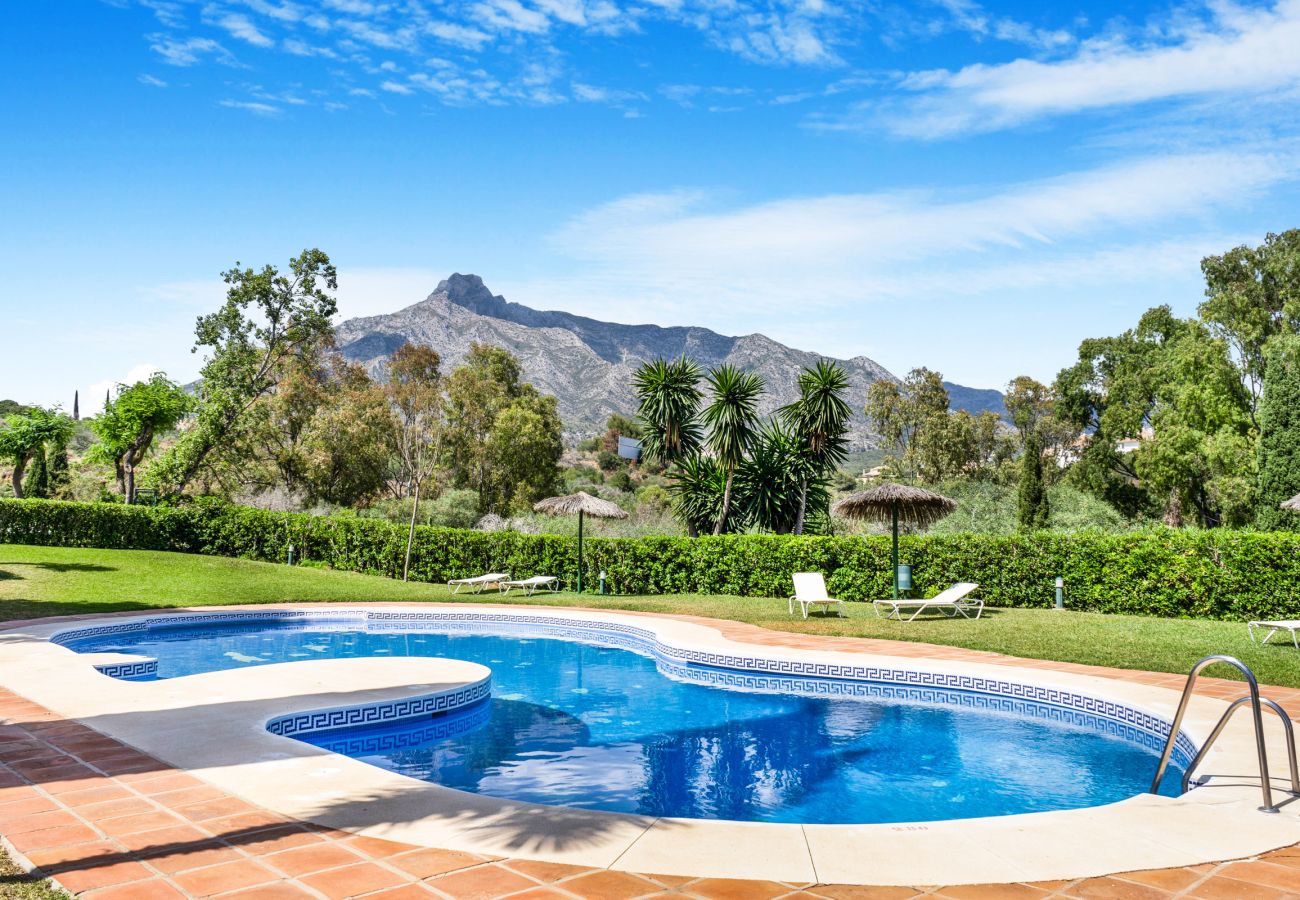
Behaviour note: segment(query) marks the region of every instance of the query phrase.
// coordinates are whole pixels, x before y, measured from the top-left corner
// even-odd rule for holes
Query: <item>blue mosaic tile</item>
[[[332,731],[356,726],[392,723],[450,712],[487,699],[490,694],[490,677],[458,689],[413,697],[405,697],[371,703],[292,714],[272,719],[266,725],[267,730],[279,735],[288,736],[302,735],[308,733]]]

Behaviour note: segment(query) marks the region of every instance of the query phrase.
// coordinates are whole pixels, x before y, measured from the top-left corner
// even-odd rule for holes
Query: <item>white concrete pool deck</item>
[[[1080,810],[912,824],[852,825],[796,825],[657,818],[526,804],[458,791],[401,776],[266,730],[266,721],[296,711],[343,707],[456,690],[485,678],[485,667],[463,661],[419,658],[317,660],[252,667],[152,682],[125,682],[94,670],[97,659],[48,642],[48,636],[75,626],[55,620],[0,632],[0,682],[11,690],[269,810],[301,820],[403,843],[628,871],[675,875],[883,885],[956,884],[1071,879],[1124,871],[1193,865],[1253,855],[1300,842],[1300,801],[1287,801],[1281,729],[1266,721],[1279,814],[1262,814],[1253,741],[1246,714],[1239,715],[1200,770],[1210,782],[1178,798],[1142,795],[1117,804]],[[832,664],[879,664],[895,669],[956,674],[1065,689],[1170,718],[1178,698],[1177,691],[1098,677],[957,661],[768,647],[734,642],[706,625],[660,617],[528,607],[484,607],[494,616],[551,617],[648,628],[665,644],[762,658]],[[1197,696],[1190,706],[1183,730],[1199,744],[1227,704]],[[377,604],[357,608],[438,610],[441,604]],[[336,615],[354,607],[302,604],[271,609],[319,609]],[[82,618],[76,628],[101,624]],[[116,615],[102,624],[129,621]]]

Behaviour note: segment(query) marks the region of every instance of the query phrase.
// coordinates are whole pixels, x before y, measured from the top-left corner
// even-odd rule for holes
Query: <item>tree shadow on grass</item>
[[[81,616],[95,614],[159,609],[156,605],[135,601],[103,601],[97,602],[75,601],[45,601],[22,598],[0,599],[0,624],[13,621],[75,615]]]
[[[63,562],[34,562],[0,561],[0,567],[7,566],[25,567],[61,573],[76,572],[104,572],[117,571],[117,567],[91,563]],[[11,573],[9,577],[22,577]]]

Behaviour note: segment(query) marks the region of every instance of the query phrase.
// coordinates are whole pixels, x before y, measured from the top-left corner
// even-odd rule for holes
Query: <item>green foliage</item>
[[[66,442],[57,442],[51,447],[48,456],[51,496],[59,497],[68,488],[71,478],[69,464],[68,448]]]
[[[1300,580],[1300,533],[1154,529],[1121,534],[1037,532],[1031,535],[934,534],[901,538],[901,557],[912,565],[919,592],[930,595],[958,580],[979,582],[981,595],[993,606],[1046,607],[1052,603],[1052,580],[1064,576],[1069,608],[1086,611],[1221,619],[1300,617],[1300,599],[1293,588]],[[60,546],[178,550],[269,561],[282,561],[291,541],[304,561],[323,562],[336,569],[400,577],[407,529],[384,521],[270,512],[208,501],[172,508],[0,499],[0,542]],[[611,591],[620,594],[694,593],[786,597],[792,571],[825,571],[832,594],[856,601],[889,594],[889,540],[887,536],[817,537],[730,535],[697,539],[655,537],[628,539],[589,538],[585,547],[589,566],[609,572]],[[416,529],[410,577],[432,582],[494,570],[552,573],[567,579],[576,572],[576,541],[569,537],[462,531],[422,526]]]
[[[156,436],[173,428],[192,409],[193,399],[178,385],[171,381],[161,372],[155,372],[148,380],[129,385],[119,385],[117,397],[89,424],[99,441],[91,450],[91,459],[116,467],[119,480],[119,490],[131,503],[136,470],[150,449]]]
[[[783,420],[777,419],[764,426],[749,456],[737,470],[735,481],[739,519],[750,522],[762,529],[779,534],[793,534],[801,523],[800,515],[805,501],[815,512],[811,520],[820,527],[812,529],[815,533],[827,520],[829,499],[826,481],[795,430]]]
[[[0,459],[10,461],[13,466],[11,482],[15,498],[23,498],[23,483],[26,466],[38,451],[42,452],[47,444],[66,444],[73,431],[73,421],[63,414],[36,407],[25,413],[9,413],[0,424]]]
[[[1271,530],[1283,528],[1300,531],[1300,512],[1279,510],[1279,504],[1300,493],[1300,337],[1285,335],[1274,338],[1268,348],[1264,388],[1258,411],[1260,434],[1258,442],[1257,523],[1260,528]]]
[[[758,435],[759,423],[757,404],[764,387],[762,376],[746,372],[729,364],[724,364],[709,371],[706,377],[713,399],[703,413],[703,420],[710,430],[705,444],[723,468],[726,477],[722,506],[713,530],[715,535],[726,529],[732,500],[733,482],[736,469],[744,460]]]
[[[206,348],[209,355],[201,371],[197,422],[154,464],[151,474],[154,483],[170,493],[181,493],[199,474],[213,451],[243,438],[255,420],[249,420],[258,401],[276,387],[285,359],[328,341],[332,334],[331,320],[337,307],[331,292],[337,289],[336,271],[325,252],[311,248],[292,259],[285,274],[270,264],[259,270],[237,266],[221,274],[228,288],[226,301],[218,311],[198,318],[195,349]]]
[[[796,534],[804,533],[808,510],[810,489],[814,478],[821,479],[822,488],[813,505],[814,514],[825,520],[828,513],[829,496],[824,489],[824,481],[848,459],[847,445],[848,421],[852,410],[845,397],[849,387],[847,373],[839,364],[826,360],[819,360],[814,366],[801,372],[798,380],[800,398],[778,412],[798,442],[800,463],[799,485],[798,507],[791,530]]]
[[[1252,411],[1261,396],[1265,377],[1267,345],[1275,335],[1300,333],[1300,229],[1294,229],[1278,234],[1269,233],[1259,247],[1239,246],[1219,256],[1207,256],[1200,264],[1206,281],[1206,299],[1198,309],[1201,319],[1231,347],[1250,392]]]
[[[1042,449],[1036,429],[1030,431],[1022,456],[1021,473],[1018,491],[1018,525],[1024,531],[1040,530],[1047,527],[1050,515],[1049,504],[1043,478]]]
[[[34,499],[49,499],[51,495],[51,482],[44,446],[37,448],[33,455],[23,482],[23,496]]]
[[[638,420],[642,433],[643,451],[646,458],[667,465],[683,460],[699,451],[703,445],[703,431],[699,419],[699,408],[703,395],[699,385],[702,374],[700,367],[692,361],[682,357],[672,361],[658,359],[642,365],[633,376],[633,383],[639,405]]]

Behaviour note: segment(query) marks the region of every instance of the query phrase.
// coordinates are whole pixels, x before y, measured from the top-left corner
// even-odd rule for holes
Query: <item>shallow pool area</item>
[[[161,623],[56,636],[56,641],[80,653],[128,653],[156,660],[151,666],[119,669],[147,679],[173,679],[199,673],[302,660],[396,657],[446,658],[480,663],[491,670],[491,699],[452,712],[298,735],[318,746],[411,777],[463,791],[527,802],[659,817],[809,824],[922,822],[1084,808],[1125,800],[1147,790],[1163,733],[1118,709],[1099,708],[1059,693],[1038,698],[987,689],[988,685],[927,678],[900,681],[886,673],[755,672],[753,662],[675,653],[627,629],[609,630],[511,618],[332,617],[324,612],[313,618]],[[1170,770],[1162,792],[1172,791],[1182,770]]]

